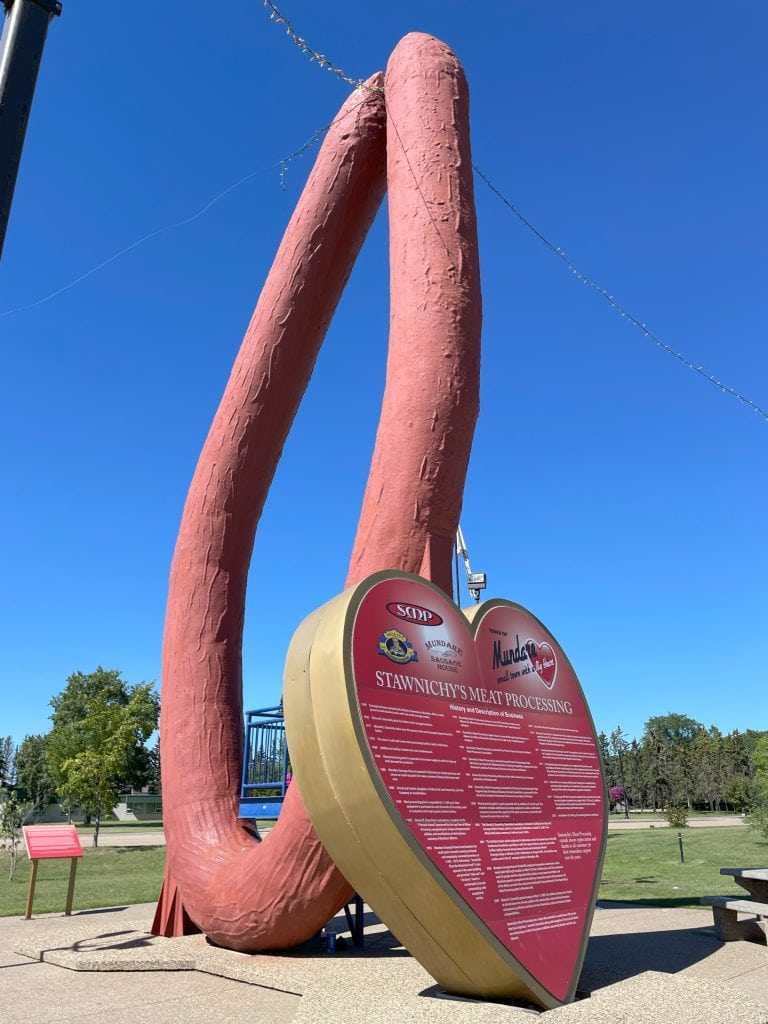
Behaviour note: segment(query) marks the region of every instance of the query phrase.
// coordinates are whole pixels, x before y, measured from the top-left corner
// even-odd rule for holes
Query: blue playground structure
[[[278,706],[245,712],[245,739],[239,809],[239,817],[247,819],[277,820],[281,811],[286,791],[293,775],[286,743],[282,701]],[[353,944],[359,947],[364,946],[364,908],[362,899],[356,892],[349,903],[343,908]]]
[[[279,706],[245,712],[245,735],[239,815],[243,818],[277,820],[282,807],[287,787],[291,778],[291,770],[285,736],[282,702]]]

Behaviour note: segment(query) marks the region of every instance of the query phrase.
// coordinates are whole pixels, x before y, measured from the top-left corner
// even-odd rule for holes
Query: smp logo
[[[437,626],[443,624],[443,618],[435,612],[425,607],[412,604],[393,602],[386,605],[387,609],[390,613],[398,618],[403,619],[412,623],[424,626]]]

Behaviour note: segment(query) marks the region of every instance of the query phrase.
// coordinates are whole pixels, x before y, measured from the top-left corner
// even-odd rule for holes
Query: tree
[[[0,836],[8,846],[10,854],[10,863],[9,880],[13,880],[15,872],[22,833],[21,830],[22,826],[34,809],[31,802],[21,800],[16,792],[7,792],[0,795]]]
[[[616,759],[612,753],[608,738],[605,732],[601,731],[598,735],[598,748],[603,766],[606,784],[609,789],[619,782],[619,777],[617,772]]]
[[[768,730],[761,731],[748,728],[745,732],[740,734],[741,738],[748,753],[751,756],[758,742],[763,738],[768,736]]]
[[[626,794],[624,789],[621,785],[611,786],[609,793],[610,804],[614,807],[621,805],[623,810],[626,805]]]
[[[55,778],[57,767],[65,758],[80,749],[77,737],[80,722],[89,713],[94,701],[104,699],[109,706],[126,707],[138,687],[148,687],[155,706],[155,727],[159,713],[159,700],[150,683],[140,683],[132,686],[123,679],[119,670],[107,670],[100,666],[93,672],[86,674],[79,671],[68,676],[66,688],[50,702],[53,709],[51,737],[51,761]],[[151,771],[149,753],[142,739],[137,741],[127,757],[124,777],[121,782],[125,788],[140,788],[147,784]]]
[[[147,782],[150,793],[158,794],[162,794],[161,758],[160,760],[160,741],[158,736],[153,747],[149,749],[148,753],[149,765],[149,776]]]
[[[749,823],[768,840],[768,735],[763,735],[757,742],[752,753],[752,760],[755,772],[754,789],[754,801]]]
[[[627,801],[640,809],[647,806],[657,808],[684,806],[689,811],[695,808],[747,810],[755,805],[755,822],[764,811],[768,830],[768,759],[766,765],[764,786],[759,781],[759,764],[767,757],[768,732],[749,729],[744,732],[736,730],[724,736],[714,724],[707,728],[689,716],[672,712],[647,719],[641,740],[628,740],[619,728],[608,737],[603,731],[598,736],[598,745],[604,765],[609,789],[618,786],[624,789]]]
[[[642,810],[646,804],[649,790],[647,782],[646,759],[645,753],[636,739],[633,738],[624,752],[624,763],[625,785],[628,800],[637,808]]]
[[[56,799],[56,786],[49,769],[48,756],[48,737],[41,735],[27,735],[17,749],[15,756],[15,765],[18,788],[24,792],[26,798],[32,802],[35,808],[41,809]]]
[[[150,683],[126,684],[118,670],[106,670],[99,666],[95,672],[87,675],[77,671],[68,678],[65,690],[51,701],[53,727],[48,738],[48,760],[59,794],[83,807],[86,812],[97,819],[93,845],[98,845],[99,826],[102,818],[116,803],[121,789],[145,785],[150,775],[150,758],[145,742],[156,728],[159,714],[159,700]]]
[[[646,731],[642,740],[644,774],[650,800],[655,811],[659,806],[663,809],[670,800],[672,785],[671,781],[672,771],[672,751],[656,734]]]
[[[722,738],[717,730],[713,728],[709,730],[702,730],[692,746],[692,752],[696,776],[697,798],[706,803],[710,810],[718,810],[723,793],[722,750]]]
[[[724,789],[723,796],[727,806],[729,803],[734,811],[740,812],[744,812],[753,805],[755,797],[754,785],[749,778],[742,776],[735,776],[729,780]]]
[[[651,791],[653,795],[654,809],[658,802],[663,808],[671,803],[683,802],[691,806],[693,789],[691,747],[704,728],[700,723],[686,715],[671,712],[665,715],[655,716],[646,721],[642,743],[652,777]]]
[[[668,748],[673,749],[682,744],[692,743],[696,737],[704,728],[702,724],[686,715],[671,712],[665,715],[653,716],[645,724],[645,733],[652,735],[665,744]]]
[[[4,737],[0,737],[0,788],[2,788],[13,785],[15,773],[14,762],[14,745],[12,737],[9,735]]]
[[[621,727],[617,727],[611,734],[610,741],[610,746],[618,761],[619,771],[620,787],[622,794],[620,799],[623,803],[624,817],[629,819],[628,800],[626,791],[626,787],[624,767],[624,755],[629,747],[626,737]]]

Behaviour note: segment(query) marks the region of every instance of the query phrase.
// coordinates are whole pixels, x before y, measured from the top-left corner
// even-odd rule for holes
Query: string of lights
[[[346,75],[344,71],[335,65],[324,55],[310,47],[304,39],[298,35],[289,21],[272,0],[264,0],[264,5],[270,12],[270,19],[276,23],[285,25],[287,34],[291,40],[302,52],[310,56],[310,63],[315,62],[321,67],[328,70],[340,79],[354,88],[366,88],[372,92],[384,92],[378,88],[366,87],[362,79],[355,80]]]
[[[477,164],[473,163],[473,169],[489,188],[528,230],[532,233],[553,253],[562,261],[577,280],[591,288],[607,301],[613,309],[641,331],[643,335],[664,351],[673,356],[689,369],[693,371],[718,388],[722,392],[730,395],[750,408],[768,423],[768,412],[735,389],[727,385],[669,345],[649,329],[647,325],[621,305],[608,291],[576,267],[561,248],[550,242],[487,177]]]
[[[750,408],[768,423],[768,412],[734,388],[729,386],[665,342],[644,323],[620,304],[609,292],[574,265],[562,249],[549,241],[488,178],[478,165],[473,162],[473,169],[486,185],[530,232],[534,234],[550,251],[560,258],[577,280],[591,288],[608,302],[612,309],[640,330],[647,339],[724,393],[729,395]],[[310,60],[316,60],[331,70],[344,81],[356,88],[367,88],[361,80],[355,80],[348,77],[324,56],[317,53],[295,31],[273,0],[264,0],[265,6],[271,9],[270,18],[286,25],[288,34],[296,45],[304,52],[310,54]],[[388,109],[388,113],[420,197],[426,208],[433,226],[446,252],[451,256],[420,186],[397,128]]]
[[[605,288],[582,271],[571,261],[562,248],[549,241],[491,181],[477,164],[473,163],[474,172],[529,232],[562,261],[575,278],[596,292],[623,318],[639,330],[652,343],[721,391],[753,410],[763,421],[768,422],[768,411],[734,388],[728,385],[664,341],[643,322],[618,302]],[[74,287],[111,263],[149,241],[171,230],[188,225],[204,215],[213,205],[260,173],[275,167],[279,168],[280,186],[284,191],[289,164],[313,147],[334,124],[350,114],[364,102],[365,98],[338,118],[319,128],[299,147],[279,160],[246,175],[216,194],[193,214],[147,233],[56,290],[35,301],[0,312],[0,319],[44,304]],[[314,62],[329,70],[348,85],[367,92],[384,93],[383,89],[368,87],[363,80],[350,78],[324,55],[315,50],[298,34],[273,0],[264,0],[264,6],[270,10],[270,19],[286,26],[286,32],[294,44]],[[443,247],[452,261],[452,256],[421,188],[396,124],[389,110],[389,117],[416,188]]]

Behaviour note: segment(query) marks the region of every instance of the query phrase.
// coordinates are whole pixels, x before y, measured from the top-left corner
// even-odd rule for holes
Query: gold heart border
[[[573,1000],[585,954],[606,847],[607,819],[604,815],[599,856],[571,983],[565,999],[558,999],[512,955],[435,865],[407,827],[379,773],[370,750],[361,717],[352,664],[352,635],[358,609],[369,591],[381,581],[396,579],[417,581],[446,599],[441,588],[414,574],[385,570],[367,577],[308,616],[295,631],[287,655],[284,676],[284,705],[287,739],[293,770],[310,817],[323,845],[345,878],[364,898],[398,939],[447,992],[478,998],[530,1002],[549,1010]],[[467,623],[473,642],[484,614],[499,605],[529,611],[515,602],[496,598],[459,613]],[[574,671],[595,741],[598,737],[584,693]],[[574,670],[558,643],[566,664]],[[550,637],[551,632],[533,616]]]

